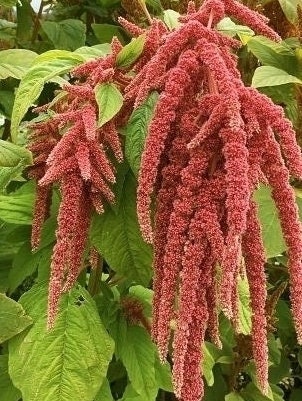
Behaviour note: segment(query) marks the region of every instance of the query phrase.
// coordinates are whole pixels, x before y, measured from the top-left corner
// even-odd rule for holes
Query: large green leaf
[[[21,398],[21,394],[19,390],[15,388],[12,382],[8,373],[8,355],[0,355],[0,401],[17,401]]]
[[[121,50],[117,56],[116,63],[119,68],[126,69],[130,67],[138,58],[141,54],[143,50],[145,41],[145,34],[143,34],[136,38],[135,38]]]
[[[0,344],[21,332],[32,323],[32,319],[26,315],[24,309],[20,304],[13,300],[9,298],[4,294],[0,293]]]
[[[262,235],[266,251],[266,256],[269,258],[274,257],[282,253],[286,248],[283,238],[282,232],[278,216],[278,212],[271,197],[271,193],[269,187],[262,186],[255,192],[254,197],[259,206],[259,216],[262,228]]]
[[[35,52],[25,49],[9,49],[0,51],[0,79],[5,79],[9,77],[12,77],[17,79],[21,79],[24,75],[26,71],[30,68],[37,55]]]
[[[14,142],[16,141],[17,137],[19,124],[30,106],[34,103],[41,93],[45,83],[49,81],[55,77],[68,72],[75,66],[86,60],[85,58],[79,54],[61,50],[56,50],[44,53],[37,57],[32,67],[27,72],[23,78],[17,90],[12,116],[11,127],[11,135]]]
[[[81,20],[71,19],[67,19],[58,22],[54,21],[41,21],[41,26],[44,31],[56,49],[59,49],[72,51],[82,46],[84,46],[86,37],[86,29],[85,25]]]
[[[93,401],[106,375],[107,369],[113,353],[113,342],[101,322],[94,302],[86,290],[78,286],[62,297],[59,311],[53,330],[46,331],[47,284],[43,283],[35,286],[21,297],[20,302],[32,317],[35,323],[30,329],[9,341],[9,372],[16,387],[21,389],[23,401]]]
[[[270,66],[261,66],[256,69],[252,81],[252,86],[257,88],[260,87],[273,86],[277,86],[291,83],[298,84],[302,84],[302,80],[293,75],[288,74],[286,71]]]
[[[91,235],[91,242],[101,253],[111,268],[120,274],[135,281],[137,284],[148,285],[152,274],[152,250],[142,239],[139,228],[136,213],[136,182],[132,174],[128,173],[125,179],[123,189],[120,205],[117,211],[108,210],[103,215],[95,217],[92,224]]]
[[[144,147],[145,139],[147,135],[148,127],[150,121],[153,115],[154,110],[158,97],[157,91],[150,94],[150,95],[143,104],[138,107],[132,114],[125,129],[126,140],[125,143],[125,154],[131,168],[135,175],[137,176],[139,171],[142,151]]]
[[[133,388],[141,397],[142,400],[147,401],[154,401],[158,391],[158,387],[155,378],[155,351],[154,346],[147,332],[142,327],[134,326],[129,326],[126,333],[126,337],[120,347],[120,357],[126,369]]]
[[[95,96],[98,106],[99,110],[98,125],[100,127],[112,119],[120,110],[123,104],[123,96],[117,87],[112,83],[103,83],[96,86],[95,91]]]

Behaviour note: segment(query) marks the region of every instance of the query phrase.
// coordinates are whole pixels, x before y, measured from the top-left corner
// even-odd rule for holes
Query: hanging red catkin
[[[198,11],[190,4],[190,13],[180,18],[182,24],[170,33],[163,35],[159,46],[152,57],[140,70],[126,89],[126,96],[137,106],[155,89],[160,95],[149,129],[142,158],[139,180],[137,203],[138,216],[144,240],[154,243],[155,253],[154,268],[155,269],[152,337],[158,346],[161,358],[166,358],[170,337],[170,322],[175,318],[177,325],[174,337],[173,358],[174,362],[173,375],[176,393],[181,401],[199,401],[204,393],[200,370],[201,355],[200,348],[206,332],[218,343],[217,315],[221,309],[237,324],[236,286],[241,255],[245,258],[246,272],[251,294],[253,348],[259,386],[265,393],[268,388],[267,327],[265,312],[266,291],[264,266],[265,260],[260,227],[252,195],[260,183],[268,183],[272,188],[289,252],[289,268],[291,276],[291,295],[295,325],[300,343],[302,330],[301,260],[302,238],[293,192],[289,185],[289,174],[302,178],[302,158],[291,123],[285,117],[283,110],[264,95],[252,88],[244,87],[233,51],[241,47],[239,42],[220,33],[215,26],[225,16],[234,17],[261,34],[278,41],[280,37],[268,26],[265,18],[234,0],[206,0]],[[152,198],[155,199],[154,229],[152,228],[151,209]]]

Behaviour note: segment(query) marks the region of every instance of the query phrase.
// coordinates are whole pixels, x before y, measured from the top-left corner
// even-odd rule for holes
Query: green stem
[[[101,256],[98,264],[96,268],[92,269],[91,270],[88,283],[88,287],[87,289],[90,294],[92,297],[96,295],[100,292],[100,284],[102,276],[103,264],[103,258],[102,260]]]

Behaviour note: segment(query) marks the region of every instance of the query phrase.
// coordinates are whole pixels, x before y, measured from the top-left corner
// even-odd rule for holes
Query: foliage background
[[[141,7],[142,0],[78,0],[44,1],[36,12],[28,1],[0,0],[0,300],[0,401],[36,400],[59,401],[136,401],[173,400],[170,365],[161,365],[149,335],[147,322],[151,319],[152,250],[141,238],[136,218],[135,199],[137,172],[148,124],[157,99],[155,93],[135,112],[121,134],[124,138],[126,161],[119,169],[116,190],[118,202],[103,215],[94,217],[89,238],[89,245],[95,247],[102,256],[97,271],[92,270],[88,260],[77,287],[63,297],[56,327],[51,333],[45,330],[47,286],[51,253],[54,244],[59,191],[54,191],[51,215],[45,224],[41,246],[35,254],[30,251],[30,233],[35,186],[26,177],[26,167],[31,164],[31,153],[25,149],[28,131],[27,123],[37,118],[32,112],[33,105],[43,104],[57,97],[61,85],[70,79],[69,73],[73,67],[87,60],[104,55],[110,50],[108,44],[115,34],[125,45],[131,40],[117,22],[119,14],[146,27],[147,22]],[[287,257],[276,211],[267,188],[260,188],[254,196],[258,202],[268,260],[267,269],[269,296],[267,308],[271,323],[269,340],[270,356],[270,393],[266,396],[262,395],[255,384],[254,367],[251,354],[249,294],[245,279],[240,284],[240,333],[235,333],[227,320],[221,315],[220,327],[223,345],[221,350],[206,342],[204,368],[206,387],[205,401],[261,401],[302,400],[302,349],[297,345],[290,310],[286,267]],[[297,132],[298,139],[302,144],[302,24],[300,0],[244,1],[268,16],[272,25],[285,39],[281,44],[276,44],[227,19],[219,28],[227,34],[238,35],[244,45],[240,53],[240,65],[243,78],[247,84],[258,88],[284,107]],[[145,0],[150,13],[162,18],[171,29],[177,24],[177,11],[184,11],[188,1]],[[132,302],[141,305],[144,319],[132,320],[128,312]],[[302,215],[302,192],[300,183],[293,182],[299,207]]]

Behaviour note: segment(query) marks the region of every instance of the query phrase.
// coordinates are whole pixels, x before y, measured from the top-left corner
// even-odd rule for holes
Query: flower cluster
[[[235,51],[240,45],[235,39],[222,35],[215,26],[224,16],[231,16],[249,26],[256,32],[278,41],[279,37],[267,24],[266,18],[234,0],[205,0],[201,8],[197,11],[191,1],[188,13],[180,18],[181,27],[163,36],[155,53],[139,71],[125,91],[127,99],[131,99],[136,107],[142,103],[151,91],[157,90],[160,94],[147,136],[140,169],[137,202],[138,216],[143,236],[147,242],[154,244],[154,291],[152,336],[158,347],[161,359],[166,360],[171,334],[170,323],[173,318],[177,323],[173,341],[173,375],[176,394],[181,401],[199,401],[203,393],[203,383],[200,376],[201,346],[206,334],[219,346],[218,314],[221,309],[237,325],[238,318],[237,279],[242,272],[242,258],[251,293],[253,354],[257,371],[258,382],[264,393],[268,388],[267,335],[265,257],[257,211],[252,195],[261,182],[272,187],[272,195],[279,211],[282,228],[288,248],[292,306],[298,339],[302,343],[302,292],[301,273],[302,235],[293,191],[289,184],[289,175],[302,179],[302,159],[293,128],[284,115],[282,108],[273,104],[266,96],[243,84],[237,66]],[[151,220],[151,206],[153,197],[155,201],[154,226]]]

